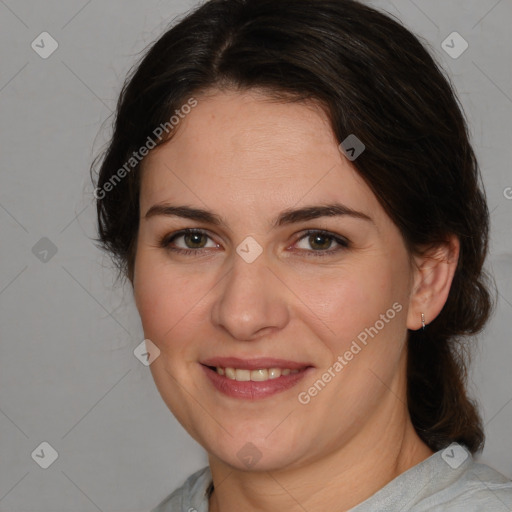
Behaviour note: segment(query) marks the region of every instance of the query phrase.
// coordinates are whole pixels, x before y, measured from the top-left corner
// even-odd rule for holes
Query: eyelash
[[[339,247],[335,249],[321,250],[298,250],[303,251],[309,256],[314,257],[326,257],[348,248],[350,244],[346,239],[324,230],[316,229],[312,229],[307,231],[294,243],[297,243],[304,239],[312,235],[320,235],[337,243]],[[185,249],[173,247],[170,244],[178,238],[188,234],[195,235],[193,234],[204,235],[211,239],[211,238],[205,230],[188,228],[174,233],[163,236],[158,243],[160,247],[183,255],[190,255],[197,256],[205,248],[191,249]]]

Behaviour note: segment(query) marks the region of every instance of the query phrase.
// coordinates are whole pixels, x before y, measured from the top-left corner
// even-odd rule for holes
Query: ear
[[[454,234],[446,242],[424,249],[421,255],[413,256],[414,262],[414,283],[411,293],[407,321],[407,329],[414,330],[422,329],[422,313],[424,314],[425,324],[432,322],[439,314],[447,300],[458,261],[460,246],[459,240]]]

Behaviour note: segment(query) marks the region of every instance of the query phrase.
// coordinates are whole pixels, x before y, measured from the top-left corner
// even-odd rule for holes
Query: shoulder
[[[464,446],[453,443],[446,448],[438,451],[428,458],[401,474],[366,500],[350,510],[350,512],[376,512],[401,510],[411,512],[505,512],[512,511],[512,481],[508,478],[488,465],[476,462],[470,452]]]
[[[461,473],[459,478],[450,485],[437,493],[435,506],[431,510],[444,510],[448,512],[500,512],[512,510],[512,481],[499,472],[485,464],[470,461],[465,471]]]
[[[206,493],[212,479],[209,467],[208,466],[197,471],[188,477],[182,486],[175,490],[168,496],[155,508],[150,511],[152,512],[207,512],[208,508],[208,501],[206,497]]]

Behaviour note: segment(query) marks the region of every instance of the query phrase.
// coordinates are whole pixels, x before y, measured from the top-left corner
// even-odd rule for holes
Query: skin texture
[[[133,288],[145,335],[162,351],[150,367],[161,397],[186,430],[207,450],[215,487],[209,506],[212,511],[346,510],[365,500],[393,478],[433,454],[415,433],[406,407],[406,329],[421,329],[421,311],[429,324],[439,313],[446,300],[458,257],[458,241],[454,239],[422,256],[410,256],[398,230],[338,146],[325,114],[312,104],[274,102],[259,92],[210,91],[181,122],[172,140],[151,152],[143,163],[140,202],[141,217],[137,243]],[[311,377],[289,390],[261,400],[242,400],[221,395],[210,383],[198,362],[218,355],[244,358],[273,357],[310,363],[315,369]],[[372,326],[397,302],[402,308],[307,405],[298,401],[299,392],[307,391],[366,328]],[[273,228],[272,221],[285,209],[339,202],[370,217],[370,221],[347,216],[325,217]],[[174,216],[144,216],[151,206],[163,203],[207,209],[222,217],[226,225],[218,226]],[[208,237],[174,239],[171,247],[196,250],[192,255],[179,254],[159,245],[160,238],[185,228],[202,228]],[[254,238],[264,251],[253,263],[247,263],[235,250],[248,235]],[[316,241],[303,235],[307,229],[321,229],[349,240],[347,249],[328,238]],[[261,458],[250,468],[236,455],[248,442],[257,447]]]

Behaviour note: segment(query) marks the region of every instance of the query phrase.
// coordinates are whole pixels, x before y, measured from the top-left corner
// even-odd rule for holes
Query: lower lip
[[[253,400],[265,398],[287,390],[299,383],[302,379],[315,368],[309,367],[294,374],[282,375],[277,378],[264,381],[239,381],[230,379],[224,376],[219,375],[216,370],[213,370],[205,365],[201,365],[204,371],[216,389],[225,395],[236,398],[248,400]]]

